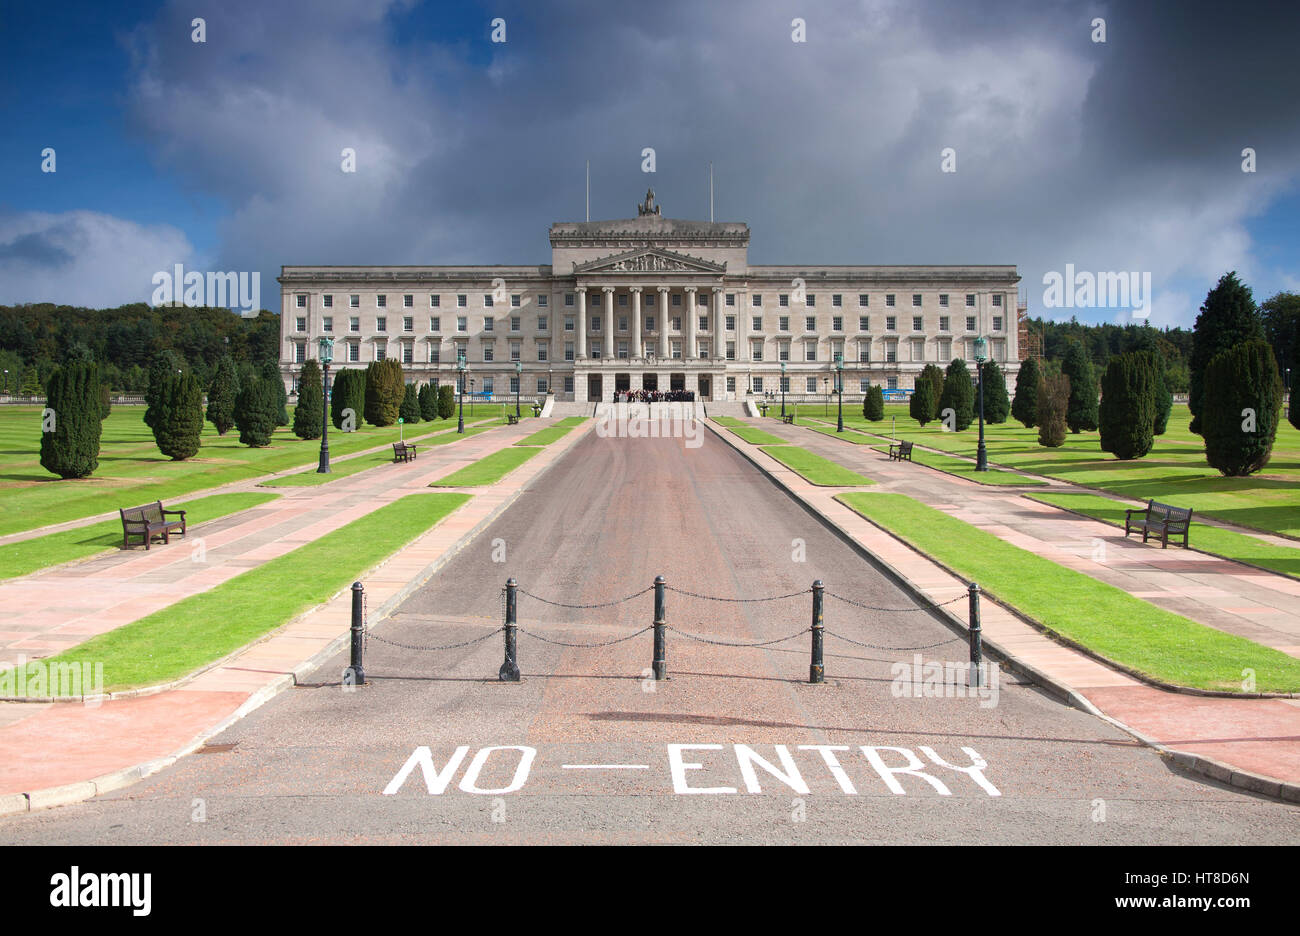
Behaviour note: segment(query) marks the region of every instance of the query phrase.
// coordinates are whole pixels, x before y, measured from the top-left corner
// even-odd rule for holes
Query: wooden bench
[[[519,417],[513,414],[507,414],[507,421],[508,425],[517,425],[521,419]]]
[[[401,462],[408,462],[417,458],[417,448],[415,444],[402,442],[393,443],[394,457],[394,463]]]
[[[176,530],[183,536],[186,531],[185,510],[167,510],[162,508],[160,500],[152,504],[119,510],[123,526],[123,548],[130,548],[132,537],[140,537],[148,551],[153,537],[161,535],[165,543],[169,543],[171,531]],[[180,520],[167,520],[168,515],[180,516]]]
[[[890,460],[906,460],[910,462],[912,460],[913,442],[909,441],[904,441],[891,444],[889,450],[889,456]]]
[[[1163,548],[1167,548],[1169,536],[1182,536],[1184,548],[1188,548],[1190,521],[1193,511],[1189,508],[1181,508],[1149,500],[1145,508],[1132,509],[1126,510],[1125,527],[1126,538],[1132,532],[1142,531],[1144,544],[1150,535],[1159,535]]]
[[[795,418],[793,414],[787,414],[782,417],[783,424],[793,425]]]

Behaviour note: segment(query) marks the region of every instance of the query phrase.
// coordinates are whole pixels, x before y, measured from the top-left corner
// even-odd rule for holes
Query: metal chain
[[[954,641],[963,640],[964,638],[956,636],[929,645],[904,647],[891,647],[872,644],[856,640],[827,629],[825,633],[861,647],[884,651],[902,651],[931,649]]]
[[[411,645],[385,638],[378,635],[373,635],[374,639],[382,643],[408,650],[417,651],[438,651],[454,649],[472,645],[492,637],[501,632],[505,628],[499,627],[494,630],[475,638],[462,642],[437,646]],[[366,633],[370,634],[368,628]]]
[[[654,625],[649,625],[629,635],[604,642],[588,643],[576,643],[560,641],[545,637],[531,632],[521,627],[517,628],[519,632],[544,642],[564,647],[590,649],[610,646],[630,640],[652,629]]]
[[[670,625],[666,625],[673,631],[688,639],[705,644],[734,647],[761,647],[768,646],[786,641],[802,635],[810,631],[812,627],[807,627],[787,636],[767,641],[753,642],[735,642],[711,639],[692,634]]]
[[[811,589],[806,588],[798,592],[777,596],[753,598],[727,598],[694,593],[666,585],[666,590],[689,597],[698,599],[729,603],[751,603],[783,600],[808,595]]]
[[[827,591],[825,594],[850,605],[865,610],[880,612],[897,613],[945,607],[968,598],[966,594],[960,595],[949,601],[941,603],[927,603],[922,605],[904,608],[888,608],[872,606]]]
[[[570,609],[596,609],[610,607],[624,603],[653,590],[653,585],[625,597],[614,601],[590,604],[573,604],[554,601],[537,596],[521,588],[517,590],[525,596],[549,605]]]

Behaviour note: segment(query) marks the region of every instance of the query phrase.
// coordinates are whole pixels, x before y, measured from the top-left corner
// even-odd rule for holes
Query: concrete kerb
[[[112,772],[89,780],[31,792],[0,795],[0,816],[81,802],[132,784],[168,767],[190,754],[280,693],[299,684],[303,675],[316,669],[346,646],[351,636],[348,629],[307,660],[255,692],[234,712],[216,725],[201,732],[181,748],[163,757]],[[456,542],[438,559],[428,565],[376,610],[372,620],[383,620],[418,587],[467,546],[533,483],[564,457],[566,451],[550,461]],[[167,685],[113,694],[108,698],[128,698],[131,694],[150,695],[185,684],[269,639],[286,627],[325,606],[349,590],[348,585],[325,602],[312,608],[268,634],[216,662]],[[569,435],[569,448],[590,429],[592,423]],[[371,572],[389,562],[390,557],[366,571]],[[462,509],[464,504],[440,523]]]
[[[1241,770],[1221,761],[1169,747],[1101,711],[1083,695],[1067,684],[1023,661],[986,635],[981,642],[988,654],[1065,702],[1103,720],[1128,734],[1186,770],[1247,791],[1300,804],[1300,784],[1287,782]],[[710,426],[711,430],[750,462],[769,480],[819,522],[919,603],[928,605],[930,601],[914,583],[854,540],[848,533],[801,498],[746,450],[731,440],[723,428]],[[969,633],[968,627],[946,609],[928,608],[933,616],[951,629],[964,635]],[[1014,609],[994,601],[1002,608],[1027,623],[1035,624]],[[1127,672],[1110,661],[1089,654],[1101,664]],[[961,576],[927,556],[923,557],[961,580]]]

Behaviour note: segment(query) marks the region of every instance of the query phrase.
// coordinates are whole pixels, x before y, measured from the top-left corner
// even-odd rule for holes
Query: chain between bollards
[[[665,594],[666,578],[662,575],[657,575],[654,581],[654,593],[653,650],[652,669],[655,681],[666,679],[666,648],[665,639],[666,625]]]
[[[363,666],[364,622],[364,590],[361,582],[354,582],[351,588],[352,592],[350,659],[350,666],[344,674],[344,684],[353,686],[366,684]]]
[[[979,596],[980,592],[979,586],[973,582],[968,585],[969,606],[970,684],[977,687],[982,685],[981,669],[982,661],[982,636],[980,618]]]
[[[814,581],[812,586],[813,600],[811,634],[811,658],[809,682],[815,684],[824,682],[824,660],[823,656],[824,642],[824,584],[821,579]]]
[[[511,576],[507,581],[505,587],[504,655],[504,660],[498,675],[499,681],[520,682],[520,672],[517,663],[517,581]]]

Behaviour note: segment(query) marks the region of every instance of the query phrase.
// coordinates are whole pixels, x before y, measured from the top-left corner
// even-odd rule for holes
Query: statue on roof
[[[656,215],[660,215],[660,207],[655,204],[655,196],[652,188],[648,188],[644,203],[638,205],[638,216]]]

